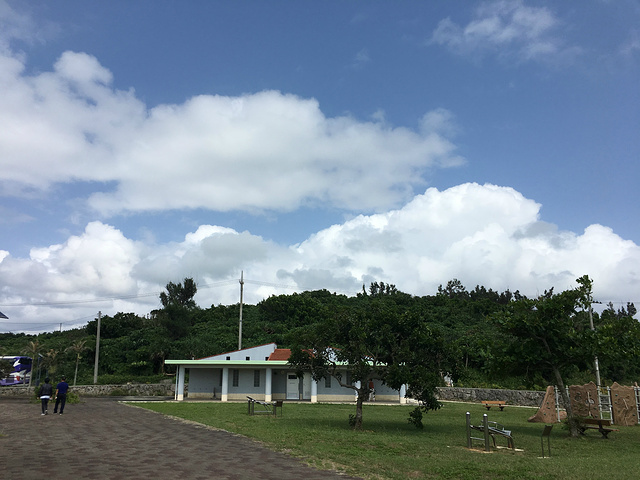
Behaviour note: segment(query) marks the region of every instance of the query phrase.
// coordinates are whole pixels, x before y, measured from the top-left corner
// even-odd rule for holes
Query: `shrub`
[[[114,396],[126,396],[130,394],[123,389],[121,388],[114,388],[110,393],[109,395]]]
[[[67,398],[66,402],[70,404],[77,404],[81,403],[79,394],[75,392],[71,389],[67,394]]]

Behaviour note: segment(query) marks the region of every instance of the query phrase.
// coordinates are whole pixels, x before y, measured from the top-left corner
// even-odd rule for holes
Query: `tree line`
[[[377,362],[378,377],[382,376],[382,365],[413,365],[412,374],[420,376],[422,384],[413,379],[412,385],[427,385],[427,390],[411,394],[423,397],[426,408],[437,406],[428,390],[442,383],[443,374],[449,374],[459,386],[543,389],[550,384],[584,383],[594,379],[593,359],[597,354],[603,383],[632,383],[640,376],[640,329],[633,303],[617,309],[611,304],[600,314],[590,313],[591,279],[581,276],[576,288],[557,293],[551,288],[535,298],[528,298],[515,291],[498,292],[479,285],[469,291],[459,280],[453,279],[438,288],[434,295],[416,296],[399,291],[395,285],[375,281],[355,296],[342,295],[323,290],[272,296],[254,305],[243,305],[243,347],[273,342],[297,352],[314,348],[319,356],[323,345],[338,348],[344,358],[358,364],[357,359]],[[101,318],[99,382],[155,381],[171,373],[163,364],[166,358],[198,358],[235,350],[238,344],[239,304],[199,307],[193,301],[198,288],[192,278],[186,278],[181,282],[168,284],[160,297],[162,307],[145,316],[122,312]],[[65,374],[81,383],[92,383],[97,327],[97,318],[82,328],[36,335],[0,334],[0,355],[27,354],[41,359],[41,366],[50,374]],[[398,370],[383,379],[394,385],[408,375]],[[326,363],[314,374],[327,375],[330,364]],[[309,367],[298,354],[295,359],[300,367]]]

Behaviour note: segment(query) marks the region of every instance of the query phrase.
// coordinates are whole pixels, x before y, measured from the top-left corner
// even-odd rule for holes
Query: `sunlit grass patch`
[[[363,431],[352,431],[347,420],[356,408],[352,405],[322,404],[285,404],[282,418],[265,415],[248,416],[246,403],[225,403],[151,402],[137,405],[161,413],[197,422],[253,438],[274,449],[302,458],[314,467],[333,469],[370,479],[442,478],[447,479],[573,479],[596,478],[637,479],[640,475],[640,464],[637,459],[640,446],[640,426],[621,427],[606,440],[594,429],[579,439],[571,439],[561,424],[556,424],[551,434],[551,458],[542,458],[541,443],[542,424],[534,424],[526,422],[536,409],[507,406],[504,411],[488,411],[480,405],[472,404],[445,403],[442,409],[427,414],[424,419],[424,430],[418,430],[406,421],[413,406],[365,405]],[[489,454],[482,453],[482,442],[475,442],[477,450],[466,449],[465,414],[471,412],[472,423],[481,424],[483,413],[488,413],[489,420],[498,421],[511,430],[519,453],[505,449]]]

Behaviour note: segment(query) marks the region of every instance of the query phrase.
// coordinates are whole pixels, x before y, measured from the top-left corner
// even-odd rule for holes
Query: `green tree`
[[[13,364],[10,360],[6,360],[0,359],[0,378],[5,378],[9,376],[13,369]]]
[[[443,288],[442,285],[439,285],[437,294],[440,295],[446,296],[450,298],[468,298],[469,294],[464,286],[460,280],[454,278],[447,283],[446,287]]]
[[[422,411],[440,408],[435,396],[436,387],[443,384],[442,373],[454,372],[451,351],[437,329],[430,328],[422,317],[411,310],[407,302],[408,295],[388,295],[379,295],[380,289],[376,290],[376,296],[361,295],[352,301],[351,305],[341,308],[332,316],[299,334],[297,342],[293,347],[290,362],[300,372],[309,371],[316,382],[328,376],[335,378],[342,387],[353,389],[357,396],[355,415],[351,417],[354,429],[362,428],[362,406],[369,393],[369,381],[377,379],[395,389],[400,389],[402,385],[408,385],[407,395],[417,399],[419,403],[411,418],[412,422],[421,427]]]
[[[171,306],[177,306],[189,309],[195,308],[196,304],[193,298],[197,292],[197,286],[192,278],[185,278],[182,283],[173,284],[173,282],[169,282],[166,286],[167,292],[162,292],[160,295],[160,300],[164,308]]]
[[[32,358],[32,370],[29,379],[28,387],[32,387],[34,376],[36,373],[35,369],[37,368],[39,355],[42,348],[41,343],[37,340],[27,342],[29,343],[20,351]]]
[[[47,376],[49,376],[57,371],[59,351],[54,349],[48,349],[44,354],[42,360],[42,365],[44,368]]]
[[[197,306],[193,298],[197,292],[196,284],[192,278],[185,278],[183,283],[177,283],[169,282],[166,286],[167,292],[160,293],[160,300],[163,306],[163,310],[152,312],[156,315],[159,322],[168,332],[169,336],[174,340],[185,337],[192,323],[193,317],[193,312],[196,310]]]
[[[534,299],[523,298],[510,304],[505,312],[496,315],[496,319],[506,334],[510,335],[512,340],[508,349],[506,362],[523,368],[538,370],[549,382],[554,380],[565,406],[571,435],[575,437],[579,436],[578,419],[574,417],[569,398],[566,391],[564,377],[575,371],[576,367],[588,368],[594,357],[594,336],[589,327],[589,322],[586,314],[577,310],[585,305],[591,294],[591,281],[586,275],[576,280],[580,286],[555,295],[552,288]]]
[[[65,350],[74,353],[76,358],[75,363],[75,369],[73,385],[75,386],[77,381],[78,366],[81,358],[81,354],[87,349],[86,344],[86,340],[78,340]]]
[[[620,382],[637,380],[640,375],[640,322],[633,317],[638,313],[633,303],[628,303],[626,307],[619,308],[616,312],[611,302],[595,322],[598,333],[598,344],[596,348],[603,377],[615,381]]]
[[[369,291],[370,296],[376,296],[391,295],[399,293],[395,285],[393,284],[384,284],[384,282],[374,282],[370,284]]]

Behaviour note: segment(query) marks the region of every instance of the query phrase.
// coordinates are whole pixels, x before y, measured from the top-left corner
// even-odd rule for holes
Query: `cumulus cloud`
[[[136,288],[136,282],[131,276],[131,269],[139,260],[140,247],[130,240],[125,238],[122,233],[113,227],[99,222],[89,223],[82,235],[68,237],[66,243],[31,249],[29,259],[15,259],[7,254],[0,264],[0,269],[3,276],[12,277],[2,287],[8,298],[19,297],[36,303],[61,301],[71,298],[75,300],[92,299],[103,296],[109,296],[126,294]]]
[[[204,208],[220,211],[291,211],[303,205],[326,204],[348,210],[381,211],[404,203],[425,186],[424,175],[430,168],[460,164],[455,146],[442,130],[432,129],[427,122],[418,131],[375,120],[363,121],[347,116],[325,117],[317,101],[271,91],[232,97],[209,95],[195,96],[182,104],[148,107],[131,92],[112,88],[112,73],[89,54],[67,51],[59,58],[51,72],[26,75],[24,61],[16,55],[0,54],[0,150],[0,194],[22,196],[60,184],[84,183],[94,190],[87,200],[90,207],[107,216],[115,213]]]
[[[561,23],[551,10],[545,7],[527,7],[523,0],[499,0],[490,2],[485,2],[476,8],[473,19],[466,25],[462,26],[448,18],[441,20],[433,32],[429,43],[442,45],[459,54],[466,55],[480,55],[490,52],[495,53],[502,57],[513,58],[523,61],[548,59],[560,56],[564,57],[578,53],[578,49],[565,46],[556,32]]]
[[[469,183],[441,191],[431,188],[398,209],[371,215],[362,215],[318,232],[297,245],[279,245],[255,235],[220,226],[204,225],[185,235],[183,241],[159,245],[131,241],[115,228],[100,222],[89,223],[81,235],[70,237],[65,243],[31,250],[30,258],[14,258],[7,252],[0,252],[0,301],[4,312],[17,321],[33,315],[64,322],[87,315],[98,308],[95,304],[74,306],[73,312],[56,306],[6,307],[24,302],[37,303],[111,297],[119,298],[102,304],[103,312],[132,311],[142,314],[159,307],[157,296],[146,293],[161,291],[167,282],[193,276],[201,287],[196,298],[201,306],[238,303],[239,299],[238,281],[241,269],[246,277],[245,300],[253,304],[273,294],[323,288],[340,293],[355,294],[372,281],[393,282],[403,291],[416,295],[433,295],[439,285],[457,277],[470,289],[480,285],[500,291],[510,288],[531,296],[551,287],[561,290],[573,287],[577,277],[587,274],[594,280],[596,299],[603,301],[634,301],[640,285],[640,246],[619,237],[608,227],[593,224],[580,233],[562,231],[540,219],[540,205],[511,188]]]
[[[358,51],[353,60],[351,66],[355,70],[363,68],[367,64],[371,62],[371,57],[370,57],[368,49],[364,48]]]

